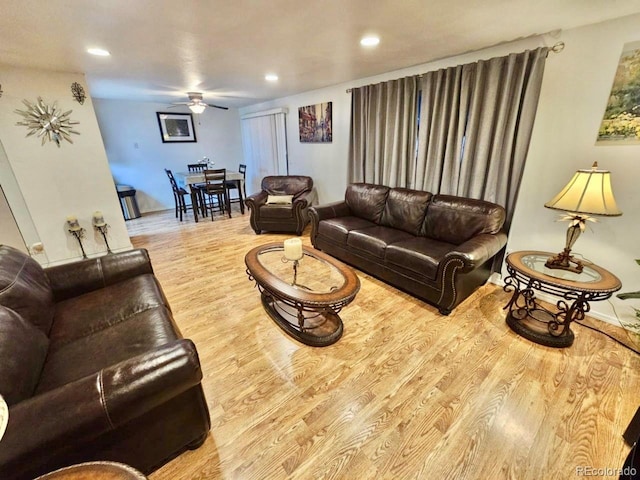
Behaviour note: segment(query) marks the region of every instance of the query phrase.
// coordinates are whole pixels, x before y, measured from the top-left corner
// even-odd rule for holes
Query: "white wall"
[[[215,162],[215,166],[236,171],[243,158],[238,109],[222,110],[208,107],[202,115],[193,115],[197,143],[162,143],[156,112],[189,113],[186,107],[173,108],[167,111],[167,104],[162,104],[101,99],[93,99],[108,158],[110,168],[116,183],[130,185],[137,189],[137,198],[141,213],[174,208],[173,195],[164,168],[170,169],[174,172],[187,171],[187,163],[196,163],[205,156]]]
[[[632,260],[640,257],[638,242],[640,235],[640,196],[637,192],[640,170],[640,146],[596,147],[595,140],[623,44],[640,39],[640,14],[563,32],[559,38],[543,37],[527,39],[380,75],[255,105],[240,109],[241,114],[286,106],[290,111],[287,121],[290,172],[311,175],[319,193],[320,204],[342,199],[346,187],[350,113],[350,95],[344,91],[350,88],[503,55],[544,45],[551,46],[560,39],[566,43],[566,49],[558,54],[550,53],[547,61],[536,123],[508,246],[509,250],[537,249],[554,252],[562,250],[567,224],[554,222],[558,214],[543,207],[544,203],[553,197],[579,168],[589,168],[594,160],[612,171],[614,192],[624,216],[603,220],[578,240],[576,251],[616,274],[622,281],[624,291],[640,289],[640,269]],[[333,144],[301,144],[298,139],[297,107],[328,101],[333,101]],[[616,323],[612,308],[608,302],[592,303],[592,316]],[[614,299],[618,314],[627,321],[632,318],[631,303]]]
[[[75,215],[86,230],[85,249],[88,255],[107,253],[102,237],[93,230],[91,220],[94,211],[101,210],[110,227],[109,234],[110,245],[114,251],[130,249],[131,245],[109,170],[106,156],[91,100],[88,96],[83,106],[74,101],[70,89],[73,82],[79,82],[89,94],[83,74],[64,73],[0,66],[0,77],[4,93],[0,101],[0,139],[24,201],[22,206],[15,206],[9,193],[7,197],[23,235],[28,244],[34,240],[43,242],[50,263],[59,263],[82,257],[75,239],[66,230],[66,216]],[[50,141],[42,145],[40,139],[33,136],[26,138],[27,128],[15,124],[24,118],[15,113],[16,109],[24,110],[23,99],[35,102],[39,96],[48,103],[57,102],[62,111],[72,110],[71,119],[80,123],[74,128],[81,133],[73,136],[73,145],[65,141],[58,147]],[[24,218],[32,219],[32,225],[28,222]]]
[[[623,45],[628,42],[640,40],[640,14],[564,32],[561,39],[567,44],[565,50],[555,58],[549,58],[546,66],[538,111],[530,148],[508,246],[509,250],[533,249],[557,252],[563,249],[567,222],[556,222],[560,213],[543,207],[569,180],[578,168],[588,169],[597,160],[599,167],[611,171],[613,191],[623,217],[599,218],[598,223],[591,223],[576,243],[574,251],[609,270],[621,279],[624,291],[640,290],[640,269],[632,259],[640,258],[640,196],[637,191],[640,178],[640,146],[596,146],[595,141],[607,102]],[[600,318],[616,323],[615,313],[609,302],[598,302],[591,305],[593,312]],[[633,302],[619,300],[614,297],[612,301],[620,318],[630,321],[633,317],[631,306]]]

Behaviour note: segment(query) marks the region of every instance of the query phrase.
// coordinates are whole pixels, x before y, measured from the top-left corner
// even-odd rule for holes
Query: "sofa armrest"
[[[139,249],[129,251],[47,268],[45,272],[49,280],[56,302],[92,291],[143,274],[154,274],[147,249]]]
[[[51,460],[73,450],[75,446],[87,442],[124,424],[196,385],[201,381],[202,375],[196,349],[190,340],[182,339],[119,363],[86,377],[19,403],[11,407],[9,422],[0,450],[0,478],[15,478],[26,477],[35,471],[43,470]]]
[[[502,231],[495,234],[480,234],[470,239],[457,247],[446,255],[443,262],[447,264],[447,260],[454,258],[460,258],[465,263],[460,271],[465,272],[471,271],[483,264],[498,253],[506,244],[507,240],[507,235]]]
[[[310,211],[313,219],[317,219],[318,222],[322,220],[332,218],[351,215],[351,211],[346,202],[344,200],[318,206],[313,206],[312,209],[313,213]]]
[[[319,206],[313,206],[309,208],[309,215],[311,222],[311,236],[310,234],[311,241],[314,247],[318,248],[316,242],[317,237],[319,230],[319,222],[326,219],[352,215],[350,209],[345,201],[339,201]]]

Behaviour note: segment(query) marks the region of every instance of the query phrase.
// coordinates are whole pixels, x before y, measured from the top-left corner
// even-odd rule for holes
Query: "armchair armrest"
[[[14,405],[11,409],[8,427],[0,449],[0,478],[26,477],[44,468],[53,459],[73,450],[75,446],[91,440],[126,423],[194,386],[200,382],[202,375],[195,347],[190,340],[182,339],[149,352],[124,361],[96,373]]]
[[[292,202],[295,208],[303,209],[308,207],[312,205],[317,199],[317,193],[314,187],[310,190],[301,192],[294,197]]]
[[[446,261],[451,258],[460,258],[465,263],[460,271],[465,272],[471,271],[480,266],[495,255],[506,245],[507,239],[507,235],[502,231],[495,234],[480,234],[470,239],[457,247],[446,255],[443,263],[447,263]]]
[[[253,194],[249,196],[245,199],[245,205],[249,208],[254,210],[258,207],[266,203],[268,196],[267,192],[261,190],[261,192]]]
[[[59,301],[86,293],[143,274],[154,274],[147,250],[143,249],[138,249],[111,255],[103,256],[48,268],[44,270],[51,285],[55,301]]]

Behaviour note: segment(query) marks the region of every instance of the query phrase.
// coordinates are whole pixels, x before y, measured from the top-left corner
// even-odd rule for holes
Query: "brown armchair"
[[[7,480],[28,479],[70,464],[105,460],[129,464],[147,474],[186,449],[198,447],[207,436],[210,424],[209,415],[201,384],[202,374],[195,345],[180,335],[162,290],[155,277],[146,250],[135,250],[43,269],[35,260],[13,248],[0,245],[0,389],[9,406],[9,424],[0,445],[0,478]]]
[[[257,235],[263,231],[294,232],[300,236],[309,222],[308,209],[316,200],[316,192],[313,186],[313,180],[307,176],[268,176],[263,178],[261,185],[262,191],[247,197],[245,203],[250,211],[250,224]],[[292,198],[284,198],[285,203],[268,203],[269,196],[274,197],[291,196]]]

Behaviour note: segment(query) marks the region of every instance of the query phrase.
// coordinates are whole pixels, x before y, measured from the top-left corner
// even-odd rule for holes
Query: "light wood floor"
[[[339,343],[320,349],[299,344],[283,333],[263,311],[259,293],[245,273],[244,255],[251,247],[271,241],[283,241],[288,235],[264,234],[257,237],[250,228],[247,214],[224,219],[178,222],[170,211],[127,222],[134,246],[148,248],[157,275],[167,295],[182,333],[197,344],[204,374],[203,384],[212,420],[211,432],[202,448],[185,453],[150,476],[151,480],[212,479],[381,479],[575,479],[578,466],[619,468],[629,450],[621,436],[640,403],[640,358],[602,335],[576,325],[574,347],[556,350],[531,343],[511,332],[505,323],[502,308],[509,297],[497,286],[485,285],[447,317],[439,315],[436,309],[358,271],[362,287],[355,300],[341,312],[346,331]],[[309,246],[308,229],[302,240]]]

